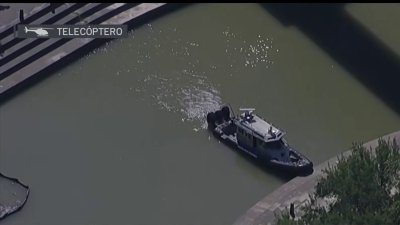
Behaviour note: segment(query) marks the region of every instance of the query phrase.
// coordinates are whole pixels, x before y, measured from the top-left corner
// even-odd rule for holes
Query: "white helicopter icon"
[[[29,32],[33,32],[37,34],[38,36],[43,37],[47,37],[48,35],[48,31],[45,30],[48,29],[54,29],[52,28],[36,28],[28,29],[25,25],[25,33]]]

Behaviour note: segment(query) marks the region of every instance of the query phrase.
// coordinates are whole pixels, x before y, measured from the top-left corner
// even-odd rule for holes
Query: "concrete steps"
[[[15,60],[11,61],[5,65],[1,66],[0,73],[0,80],[16,72],[23,67],[28,65],[33,62],[39,58],[44,56],[51,51],[61,46],[66,43],[73,39],[58,39],[53,38],[49,39],[36,39],[29,44],[29,51],[28,51],[16,56]],[[113,4],[101,10],[96,12],[92,15],[87,18],[90,24],[99,24],[105,21],[113,16],[130,8],[134,6],[131,4],[121,4],[117,5],[117,7]],[[79,21],[77,16],[64,24],[74,24]],[[37,45],[36,51],[34,50]]]
[[[6,50],[2,58],[0,58],[0,103],[20,90],[34,81],[54,72],[57,69],[82,56],[88,52],[113,39],[98,39],[86,38],[64,39],[22,39],[10,38],[14,35],[8,31],[11,28],[6,28],[0,35],[6,41],[4,45]],[[44,24],[82,24],[82,21],[92,24],[127,24],[130,29],[162,14],[186,5],[186,4],[144,3],[140,4],[124,3],[113,4],[97,3],[79,4],[65,4],[57,6],[56,14],[51,13],[48,6],[39,10],[40,16],[31,15],[29,18],[34,18],[36,22],[43,21]],[[50,12],[46,16],[45,11]]]
[[[58,39],[24,39],[14,38],[11,42],[15,45],[11,47],[4,53],[4,57],[0,59],[0,79],[1,79],[8,75],[8,73],[5,72],[20,62],[28,58],[33,52],[37,52],[39,47],[41,49]],[[46,22],[50,20],[45,20],[44,24],[53,24],[56,22],[55,24],[75,24],[79,22],[83,19],[91,18],[95,18],[97,12],[97,16],[108,6],[112,4],[89,4],[85,5],[80,3],[81,7],[76,11],[76,7],[72,6],[73,11],[62,18],[58,17],[54,21],[53,16],[51,23]]]
[[[13,34],[4,39],[11,39],[7,42],[2,43],[3,56],[0,60],[0,66],[3,67],[7,63],[30,49],[40,43],[44,42],[48,39],[28,39],[15,38]],[[74,16],[77,17],[77,15],[71,13],[81,11],[85,9],[84,4],[79,3],[74,5],[71,7],[66,9],[60,13],[55,16],[51,17],[50,20],[47,16],[47,20],[43,20],[43,24],[53,24],[58,21],[61,22],[59,24],[65,24],[65,19],[70,19]],[[0,69],[0,74],[5,71]],[[41,17],[44,18],[46,17]]]
[[[52,9],[56,9],[56,10],[64,4],[60,3],[53,3],[51,6],[49,3],[45,3],[40,7],[35,9],[28,13],[26,17],[25,22],[27,24],[37,23],[38,19],[42,18],[41,17],[51,13]],[[14,31],[14,26],[18,24],[20,24],[19,18],[17,18],[7,25],[0,27],[0,42],[4,38],[10,35],[13,35]]]

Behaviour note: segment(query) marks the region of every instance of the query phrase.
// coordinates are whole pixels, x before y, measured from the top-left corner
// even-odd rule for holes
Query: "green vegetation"
[[[324,176],[318,181],[315,192],[310,196],[310,200],[306,205],[301,207],[302,214],[305,213],[300,219],[296,220],[291,219],[289,213],[285,212],[278,217],[278,225],[332,225],[336,224],[345,225],[400,225],[400,154],[399,147],[395,140],[391,141],[380,140],[378,145],[372,152],[372,149],[367,149],[360,144],[354,144],[352,148],[352,154],[347,157],[339,157],[338,163],[335,167],[329,166],[324,172]],[[327,199],[335,199],[331,201],[327,201]]]

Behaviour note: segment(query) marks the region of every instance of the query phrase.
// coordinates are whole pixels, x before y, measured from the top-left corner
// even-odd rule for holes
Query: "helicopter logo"
[[[28,29],[25,25],[24,31],[25,29],[25,33],[32,32],[36,33],[38,37],[47,37],[48,35],[48,31],[45,29],[54,29],[52,28],[34,28]]]

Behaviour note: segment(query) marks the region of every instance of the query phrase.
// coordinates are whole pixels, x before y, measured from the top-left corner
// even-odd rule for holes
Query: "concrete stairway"
[[[24,39],[15,37],[14,30],[19,21],[14,20],[12,24],[7,25],[0,28],[0,53],[3,53],[0,59],[0,103],[7,99],[18,91],[23,89],[33,81],[44,77],[55,72],[55,70],[60,68],[77,59],[88,52],[113,39],[95,39],[89,38],[59,39],[55,38],[45,39],[28,38]],[[141,25],[147,21],[172,10],[185,5],[183,4],[147,3],[117,3],[113,4],[109,3],[81,3],[49,4],[45,3],[41,9],[34,13],[30,13],[23,24],[82,24],[86,23],[93,24],[127,24],[129,29]],[[56,8],[56,14],[52,13],[53,8]]]

